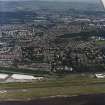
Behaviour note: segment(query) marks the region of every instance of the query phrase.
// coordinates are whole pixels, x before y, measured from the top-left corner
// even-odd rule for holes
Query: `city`
[[[4,104],[8,101],[33,102],[28,105],[33,105],[35,99],[37,105],[42,105],[39,103],[45,101],[43,99],[48,100],[48,104],[44,103],[43,105],[52,105],[55,100],[60,99],[62,103],[58,102],[59,103],[54,105],[96,105],[93,100],[89,99],[90,104],[86,104],[84,97],[93,97],[94,100],[101,96],[105,97],[105,91],[104,87],[105,81],[105,9],[103,4],[101,0],[86,1],[80,0],[75,0],[65,1],[61,0],[55,1],[43,0],[37,1],[39,0],[24,0],[20,1],[16,0],[6,0],[4,1],[0,0],[0,104],[1,105],[3,100]],[[85,104],[74,102],[76,98],[81,99],[80,96]],[[62,100],[68,99],[68,103]],[[15,105],[23,105],[17,103]],[[36,101],[38,99],[39,104]],[[54,101],[49,100],[51,99]],[[93,104],[90,103],[93,102]]]
[[[105,42],[105,38],[104,34],[105,30],[105,18],[104,11],[101,15],[97,15],[95,18],[96,13],[91,15],[88,15],[84,13],[82,14],[80,13],[76,18],[75,13],[71,15],[67,14],[64,11],[64,14],[59,11],[55,10],[54,9],[51,13],[49,9],[47,12],[38,14],[35,16],[32,13],[33,19],[29,19],[34,22],[25,22],[27,19],[22,23],[19,23],[17,19],[16,22],[18,23],[1,23],[0,28],[0,67],[5,67],[29,69],[37,70],[40,69],[53,72],[62,71],[78,71],[84,67],[83,70],[84,69],[88,68],[87,72],[95,69],[96,71],[96,66],[98,66],[98,69],[104,70],[105,58],[105,48],[104,46]],[[11,14],[13,13],[11,13],[9,18],[13,18]],[[25,14],[24,18],[28,18],[26,14]],[[42,10],[36,10],[38,11],[36,12],[40,11]]]

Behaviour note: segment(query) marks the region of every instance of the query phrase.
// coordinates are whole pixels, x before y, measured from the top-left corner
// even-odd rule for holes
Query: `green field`
[[[105,40],[98,40],[97,42],[96,40],[96,45],[105,45]]]
[[[95,78],[92,74],[69,74],[71,75],[56,76],[52,76],[51,78],[43,80],[44,81],[38,81],[30,83],[1,83],[0,86],[0,90],[6,90],[9,92],[1,93],[0,94],[0,99],[3,100],[11,99],[12,100],[22,99],[23,100],[32,99],[40,97],[56,96],[59,95],[63,96],[68,95],[66,96],[78,95],[82,94],[105,93],[105,79],[99,79]],[[24,89],[28,91],[20,91]]]
[[[0,73],[14,74],[18,74],[16,73],[21,74],[32,75],[36,76],[49,75],[50,73],[50,71],[41,70],[37,70],[25,69],[12,68],[0,67]]]

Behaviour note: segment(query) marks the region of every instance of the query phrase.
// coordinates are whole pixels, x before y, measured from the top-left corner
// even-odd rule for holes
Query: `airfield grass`
[[[105,45],[105,40],[98,40],[97,42],[96,40],[96,45]]]
[[[67,96],[77,95],[86,94],[96,94],[105,92],[105,86],[96,86],[98,87],[94,86],[90,87],[92,86],[84,86],[80,85],[82,86],[75,86],[65,87],[67,86],[61,87],[55,87],[47,88],[49,87],[43,88],[36,88],[31,90],[27,92],[19,92],[5,93],[1,94],[0,97],[1,101],[3,98],[4,100],[9,99],[13,99],[13,100],[17,99],[21,99],[25,100],[29,99],[33,99],[41,97],[58,96],[56,95]]]
[[[36,76],[49,75],[50,73],[50,71],[40,70],[24,69],[14,68],[12,68],[4,67],[0,67],[0,73],[4,73],[12,75],[10,74],[21,74],[32,75]]]
[[[9,91],[4,93],[0,93],[0,100],[9,100],[9,99],[13,100],[17,100],[17,99],[21,100],[36,99],[34,98],[44,97],[55,96],[59,95],[64,96],[81,95],[86,94],[92,94],[105,93],[105,79],[98,79],[94,77],[90,74],[84,74],[86,75],[80,74],[70,74],[72,75],[68,75],[60,77],[53,77],[47,80],[31,82],[32,83],[0,83],[0,89],[6,90],[10,90]],[[20,91],[25,89],[28,91]]]

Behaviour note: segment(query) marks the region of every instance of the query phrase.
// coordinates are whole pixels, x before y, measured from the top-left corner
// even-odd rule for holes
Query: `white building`
[[[0,80],[4,80],[8,78],[10,76],[7,74],[0,74]]]
[[[11,79],[16,80],[21,80],[19,81],[23,80],[24,81],[25,80],[27,81],[30,80],[28,81],[33,80],[40,80],[44,78],[42,77],[36,77],[29,75],[16,74],[14,74],[10,76]]]
[[[14,74],[10,77],[13,79],[23,80],[21,79],[25,80],[31,80],[35,79],[34,76],[26,75],[16,74]]]
[[[105,78],[105,75],[103,74],[95,74],[96,77],[101,79],[104,78]]]

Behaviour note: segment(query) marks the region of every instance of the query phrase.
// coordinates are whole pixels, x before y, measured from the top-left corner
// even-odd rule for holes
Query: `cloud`
[[[89,1],[93,2],[91,1],[99,1],[97,0],[39,0],[42,1],[81,1],[85,2]],[[37,1],[35,0],[0,0],[1,1]],[[103,0],[103,1],[104,1],[105,0]]]

